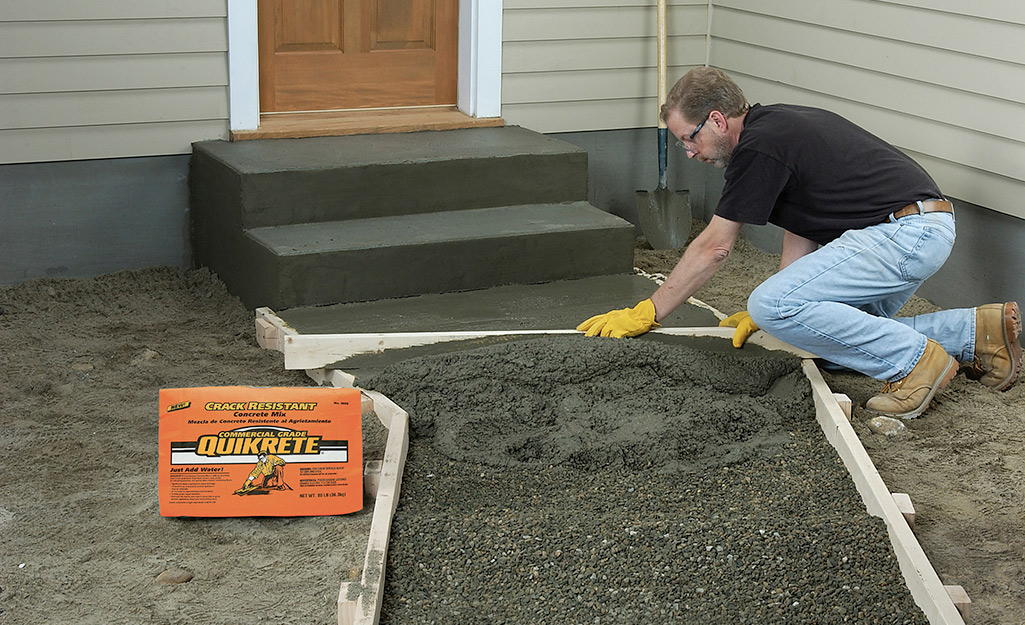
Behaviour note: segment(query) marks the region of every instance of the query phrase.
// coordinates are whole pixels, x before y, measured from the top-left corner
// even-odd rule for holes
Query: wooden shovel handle
[[[657,101],[658,117],[658,128],[666,128],[665,124],[661,119],[660,111],[662,104],[666,101],[667,93],[666,81],[667,67],[666,40],[666,0],[658,0],[657,7],[657,33],[658,97]]]

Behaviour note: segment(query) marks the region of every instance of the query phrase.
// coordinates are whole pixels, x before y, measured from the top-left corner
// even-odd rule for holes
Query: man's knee
[[[777,307],[778,298],[769,288],[765,288],[765,282],[753,291],[749,296],[747,304],[747,311],[756,325],[763,329],[767,329],[779,321],[778,306]]]

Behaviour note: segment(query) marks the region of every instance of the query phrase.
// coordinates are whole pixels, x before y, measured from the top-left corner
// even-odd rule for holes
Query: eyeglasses
[[[685,141],[692,142],[697,134],[710,118],[711,112],[703,121],[697,125],[693,131],[688,135]],[[683,141],[677,141],[676,146],[685,150],[689,151],[689,148],[685,145]]]

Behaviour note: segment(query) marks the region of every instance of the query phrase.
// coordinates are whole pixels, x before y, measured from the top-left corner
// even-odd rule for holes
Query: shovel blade
[[[668,249],[682,247],[686,245],[691,230],[692,214],[688,191],[670,191],[666,188],[661,188],[654,191],[636,191],[636,197],[638,218],[643,234],[654,249]]]

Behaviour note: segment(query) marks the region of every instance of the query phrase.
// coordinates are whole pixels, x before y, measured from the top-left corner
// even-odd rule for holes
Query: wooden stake
[[[284,337],[288,335],[294,335],[298,333],[289,326],[269,308],[263,307],[256,309],[255,325],[257,344],[264,348],[284,352]]]
[[[833,393],[834,397],[839,405],[845,416],[847,417],[848,421],[852,420],[853,401],[846,394],[840,393]]]
[[[277,350],[280,343],[280,335],[278,328],[265,319],[259,317],[255,319],[255,330],[257,342],[259,346],[265,349],[273,349]]]
[[[360,595],[360,582],[342,582],[340,589],[338,603],[338,625],[356,625],[357,600]]]
[[[914,530],[915,522],[915,510],[909,495],[904,493],[893,493],[892,496],[899,510],[907,522],[910,528]]]
[[[376,460],[367,462],[364,473],[363,481],[365,493],[372,498],[376,499],[379,489],[381,478],[381,474],[383,466],[383,461]]]
[[[966,621],[969,617],[971,605],[971,600],[967,593],[961,585],[945,585],[944,587],[955,607],[961,615]]]

